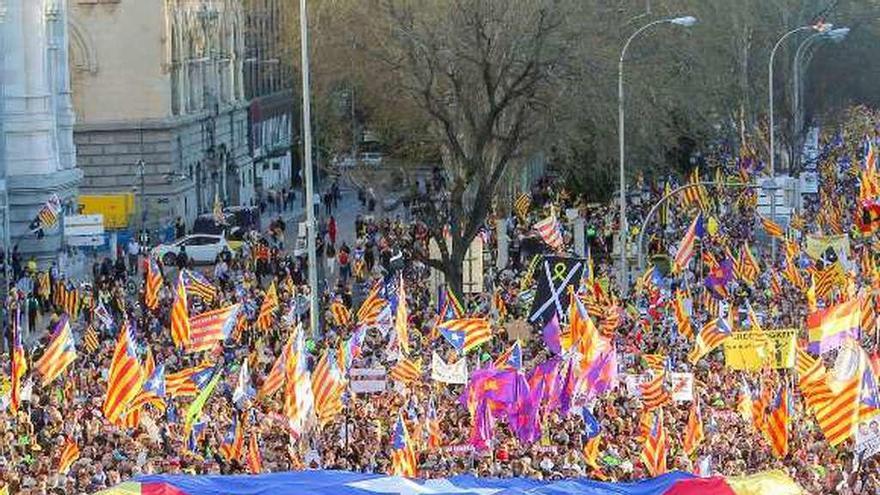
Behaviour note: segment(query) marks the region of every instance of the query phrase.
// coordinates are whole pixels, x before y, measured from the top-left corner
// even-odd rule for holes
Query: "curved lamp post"
[[[636,30],[626,41],[621,51],[618,68],[618,85],[619,159],[619,179],[620,183],[619,198],[619,217],[620,221],[619,228],[620,259],[619,282],[621,293],[625,294],[627,290],[627,256],[626,241],[627,237],[625,163],[625,132],[624,109],[623,68],[627,50],[632,41],[642,33],[652,27],[662,24],[672,24],[684,27],[692,27],[698,20],[692,16],[682,16],[680,17],[661,19],[653,21]]]
[[[783,42],[791,36],[802,31],[810,30],[814,30],[820,33],[827,32],[832,26],[826,23],[821,23],[817,24],[801,26],[793,29],[787,32],[781,36],[774,46],[770,54],[768,75],[769,97],[769,127],[770,141],[769,145],[770,165],[770,178],[767,183],[770,194],[770,217],[775,223],[776,204],[775,200],[776,194],[775,151],[774,95],[774,64],[776,52]],[[772,261],[775,262],[776,258],[777,244],[775,236],[771,241],[771,251]]]

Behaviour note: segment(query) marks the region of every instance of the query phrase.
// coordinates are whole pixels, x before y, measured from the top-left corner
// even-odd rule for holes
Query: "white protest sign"
[[[875,417],[869,420],[861,422],[858,427],[855,438],[856,442],[855,447],[855,452],[860,455],[865,459],[872,456],[880,451],[880,417]]]
[[[380,393],[386,390],[387,384],[386,369],[381,368],[351,368],[349,372],[351,389],[353,393]]]
[[[672,397],[675,402],[688,402],[693,401],[694,385],[694,377],[692,373],[682,373],[674,372],[670,374],[671,382],[671,393]]]
[[[466,361],[463,357],[453,364],[448,364],[435,352],[432,357],[432,369],[431,378],[442,383],[453,384],[466,384],[468,377],[467,366]]]
[[[641,374],[625,373],[621,375],[621,381],[626,387],[627,394],[633,397],[641,397],[641,393],[640,384],[649,382],[651,378],[651,375],[646,373]]]

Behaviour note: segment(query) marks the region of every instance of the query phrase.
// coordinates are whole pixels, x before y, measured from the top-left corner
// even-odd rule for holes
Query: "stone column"
[[[59,0],[5,0],[6,13],[4,22],[0,23],[0,37],[3,49],[2,75],[5,85],[2,108],[4,151],[10,204],[11,238],[25,256],[32,254],[43,260],[53,258],[61,246],[61,228],[46,232],[46,237],[38,240],[27,228],[40,208],[54,192],[66,204],[74,201],[81,173],[75,166],[72,132],[74,118],[70,101],[67,58],[66,2]]]

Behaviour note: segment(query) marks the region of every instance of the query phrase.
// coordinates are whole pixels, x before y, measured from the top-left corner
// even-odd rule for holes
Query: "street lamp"
[[[769,182],[770,202],[770,214],[771,220],[776,221],[776,204],[775,200],[776,194],[775,153],[774,101],[774,63],[776,52],[781,45],[788,37],[805,30],[814,30],[820,33],[827,32],[833,25],[826,23],[819,23],[812,25],[807,25],[792,29],[781,36],[774,46],[770,55],[768,76],[769,96],[769,127],[770,141],[769,145],[770,165],[770,178]],[[775,262],[776,258],[777,244],[776,239],[774,236],[771,240],[771,259]]]
[[[801,113],[802,102],[801,97],[802,92],[801,69],[803,62],[803,57],[806,52],[812,45],[813,41],[820,40],[830,40],[835,43],[839,43],[845,39],[849,33],[850,28],[845,27],[828,30],[827,32],[817,32],[812,34],[801,42],[796,51],[793,64],[793,82],[792,115],[793,124],[792,137],[794,144],[795,158],[799,156],[799,145],[800,141],[799,137],[803,128]]]
[[[692,27],[698,20],[692,16],[682,16],[678,17],[655,20],[643,26],[634,32],[626,41],[621,51],[618,69],[618,91],[619,153],[619,180],[620,184],[619,197],[619,217],[620,221],[619,230],[620,259],[619,282],[621,294],[625,294],[627,290],[627,254],[626,243],[627,237],[625,163],[625,132],[624,107],[623,66],[627,50],[631,42],[641,33],[654,26],[667,23],[685,27]]]

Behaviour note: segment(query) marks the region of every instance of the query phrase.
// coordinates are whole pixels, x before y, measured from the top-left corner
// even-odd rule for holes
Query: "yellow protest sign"
[[[770,345],[763,352],[764,356],[763,360],[760,349],[761,343],[756,337],[758,332],[735,332],[724,342],[724,352],[726,365],[730,368],[736,370],[761,370],[765,365],[765,359],[767,360],[766,365],[773,369],[793,368],[795,364],[797,329],[780,329],[778,330],[768,330],[763,332],[768,338]]]

